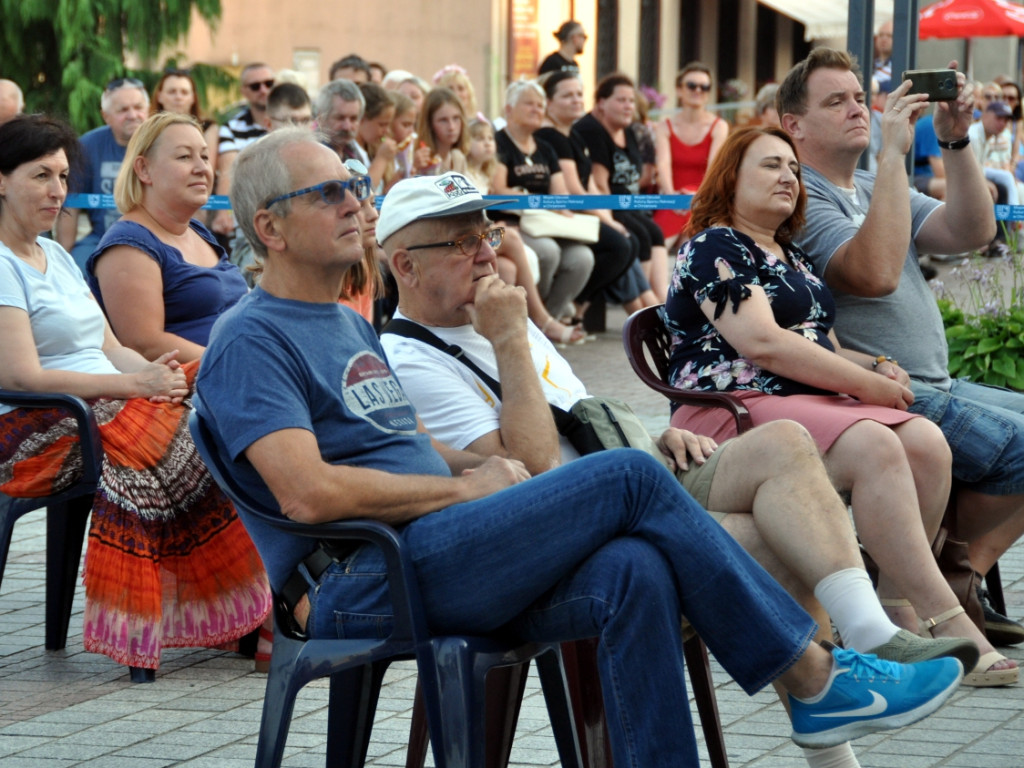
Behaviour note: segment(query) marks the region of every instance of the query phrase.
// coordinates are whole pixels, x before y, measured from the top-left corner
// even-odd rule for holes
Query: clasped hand
[[[136,374],[141,396],[146,397],[152,402],[163,402],[180,403],[189,393],[188,383],[184,371],[176,358],[179,350],[175,349],[160,356],[140,369]]]

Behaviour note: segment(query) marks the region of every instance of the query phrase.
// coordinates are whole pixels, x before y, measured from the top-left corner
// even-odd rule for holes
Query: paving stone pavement
[[[252,662],[230,653],[201,649],[166,650],[154,685],[131,685],[125,671],[103,656],[83,652],[81,632],[83,598],[79,587],[67,649],[53,652],[43,650],[45,522],[40,511],[19,521],[0,591],[0,767],[5,768],[161,768],[166,765],[193,768],[242,768],[253,764],[266,677],[252,672]],[[890,735],[875,735],[859,740],[855,747],[863,768],[946,766],[953,768],[1019,768],[1024,765],[1024,685],[1000,689],[961,689],[943,710],[923,722]],[[806,765],[799,750],[790,742],[787,716],[771,691],[747,696],[713,662],[715,682],[732,767],[775,768]],[[609,311],[609,330],[592,343],[567,349],[564,353],[594,393],[614,395],[631,402],[652,431],[660,431],[667,422],[666,402],[639,382],[628,367],[618,335],[625,315],[615,307]],[[385,681],[367,761],[369,766],[404,766],[415,675],[411,663],[394,664]],[[319,768],[324,765],[327,683],[316,681],[299,694],[283,764],[289,768]],[[537,680],[531,675],[512,753],[512,768],[559,765]],[[1024,545],[1017,545],[1000,561],[1010,614],[1018,619],[1024,616]],[[1024,649],[1003,649],[1006,654],[1024,665]],[[702,764],[708,764],[698,727]],[[750,642],[756,642],[756,628],[752,627]]]

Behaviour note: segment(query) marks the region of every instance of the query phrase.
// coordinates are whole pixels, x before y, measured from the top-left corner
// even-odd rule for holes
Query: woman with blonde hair
[[[446,88],[455,93],[463,107],[464,114],[468,120],[476,117],[479,113],[474,88],[464,68],[455,64],[451,64],[444,67],[434,75],[433,81],[435,88]]]
[[[449,171],[466,174],[466,153],[468,149],[468,135],[465,130],[466,118],[462,103],[453,91],[446,88],[435,88],[428,93],[419,114],[417,123],[418,145],[414,153],[414,175],[436,175]]]
[[[85,398],[96,417],[105,455],[100,482],[94,498],[85,561],[84,648],[131,667],[133,680],[151,680],[164,647],[225,646],[258,628],[269,615],[272,600],[262,563],[232,505],[212,480],[188,434],[186,404],[199,363],[182,363],[173,343],[147,356],[119,344],[70,255],[51,239],[38,235],[52,228],[66,198],[68,168],[79,146],[73,130],[57,121],[37,115],[18,117],[0,127],[0,335],[0,387],[31,392],[64,392]],[[78,469],[80,450],[75,423],[62,409],[12,409],[0,406],[0,492],[19,497],[42,497],[66,486]],[[171,116],[184,122],[197,146],[203,138],[191,117]],[[171,185],[190,173],[177,172],[165,181]]]
[[[215,320],[248,292],[244,278],[206,227],[194,218],[212,192],[213,173],[205,140],[194,117],[166,112],[149,117],[137,130],[130,141],[115,186],[115,201],[123,216],[110,227],[87,262],[86,270],[91,289],[106,313],[117,338],[147,358],[167,349],[178,349],[181,362],[199,359]]]

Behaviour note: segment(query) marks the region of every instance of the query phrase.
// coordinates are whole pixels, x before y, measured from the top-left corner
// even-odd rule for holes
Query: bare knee
[[[749,443],[752,450],[756,451],[759,461],[766,461],[776,465],[791,466],[795,463],[820,460],[820,454],[814,439],[807,429],[795,421],[782,419],[763,424],[743,434],[742,442]]]
[[[908,460],[914,468],[927,468],[933,471],[947,473],[951,470],[952,462],[951,450],[940,428],[932,422],[924,418],[917,418],[898,426],[896,432],[902,444]]]

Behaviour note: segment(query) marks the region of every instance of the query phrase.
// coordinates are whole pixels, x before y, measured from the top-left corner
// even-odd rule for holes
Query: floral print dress
[[[673,338],[670,365],[670,383],[678,389],[698,391],[754,390],[773,395],[826,394],[823,390],[763,370],[744,357],[723,337],[701,309],[703,302],[710,299],[715,305],[715,320],[725,311],[737,312],[742,301],[752,296],[748,286],[755,285],[764,289],[778,325],[797,333],[831,351],[836,351],[828,336],[835,318],[835,302],[823,281],[813,273],[809,260],[795,245],[783,246],[791,265],[758,245],[752,238],[730,227],[712,227],[699,233],[682,246],[674,268],[668,296],[661,316]],[[722,279],[719,265],[725,265],[732,278]]]

